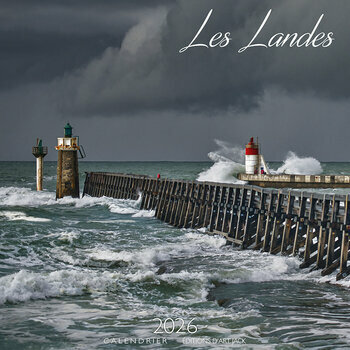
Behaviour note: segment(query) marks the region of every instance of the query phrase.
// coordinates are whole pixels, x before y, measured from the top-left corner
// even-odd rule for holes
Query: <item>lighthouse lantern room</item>
[[[73,137],[72,134],[72,126],[68,123],[67,123],[64,128],[64,137],[60,137],[58,138],[58,142],[56,147],[56,150],[64,150],[62,151],[74,150],[76,151],[80,149],[79,142],[79,140],[77,136]]]

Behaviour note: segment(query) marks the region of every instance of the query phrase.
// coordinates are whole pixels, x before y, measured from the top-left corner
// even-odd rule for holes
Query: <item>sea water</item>
[[[320,271],[299,270],[300,259],[293,257],[286,257],[226,246],[224,238],[209,236],[200,231],[175,228],[155,219],[152,211],[139,210],[140,201],[85,197],[78,199],[66,198],[55,201],[56,162],[45,162],[44,191],[35,192],[35,162],[0,162],[0,349],[133,349],[137,348],[156,349],[218,349],[225,348],[260,349],[350,349],[350,278],[335,284],[335,275],[321,277]],[[85,171],[103,171],[142,174],[191,180],[197,179],[233,182],[232,170],[241,167],[219,158],[216,163],[208,162],[80,162],[80,186],[84,185]],[[350,173],[350,163],[321,163],[322,173]],[[271,168],[277,171],[283,163],[270,163]]]

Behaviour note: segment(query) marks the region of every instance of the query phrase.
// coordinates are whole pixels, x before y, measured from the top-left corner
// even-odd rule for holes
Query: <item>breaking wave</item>
[[[137,200],[121,199],[117,199],[106,197],[91,197],[87,195],[81,198],[64,197],[64,198],[56,200],[55,193],[44,191],[34,191],[29,188],[23,187],[0,187],[0,205],[3,207],[31,207],[35,208],[45,206],[52,206],[56,205],[67,206],[73,206],[76,208],[86,208],[96,206],[107,206],[110,212],[118,214],[130,214],[136,217],[150,217],[154,216],[154,212],[139,209],[141,199],[141,195]],[[49,219],[31,217],[22,212],[12,211],[0,211],[0,216],[4,216],[9,220],[43,221],[52,221]]]
[[[299,157],[295,152],[289,151],[285,160],[284,161],[282,166],[277,169],[276,174],[280,174],[284,173],[287,174],[314,175],[321,174],[323,171],[321,164],[318,160],[312,157]]]
[[[29,216],[22,212],[12,211],[0,211],[0,217],[5,217],[7,220],[12,221],[21,221],[40,222],[49,222],[53,220],[50,220],[52,219]]]
[[[237,179],[236,175],[241,172],[245,172],[244,161],[244,149],[236,146],[233,146],[226,142],[218,140],[214,141],[218,145],[219,149],[213,152],[208,153],[208,157],[215,163],[210,168],[200,173],[197,178],[198,181],[203,181],[225,183],[245,184],[245,182]],[[288,174],[311,175],[321,174],[323,171],[321,164],[318,160],[312,157],[299,157],[296,153],[289,151],[282,165],[276,170],[270,169],[272,174]]]
[[[34,299],[44,299],[48,297],[56,297],[64,295],[80,295],[90,293],[94,290],[103,290],[112,282],[111,278],[111,274],[105,273],[100,274],[89,273],[72,270],[64,270],[56,271],[45,274],[31,272],[24,270],[20,270],[19,272],[9,275],[0,278],[0,305],[9,302],[22,302]]]
[[[223,141],[218,140],[214,140],[219,147],[219,149],[213,152],[208,153],[208,156],[214,163],[210,168],[200,173],[197,178],[198,181],[218,182],[223,183],[245,183],[239,180],[235,177],[236,174],[244,171],[244,167],[243,163],[244,159],[244,150],[238,147],[232,146],[228,143]]]

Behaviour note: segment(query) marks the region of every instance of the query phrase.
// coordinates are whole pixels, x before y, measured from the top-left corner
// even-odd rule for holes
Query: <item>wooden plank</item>
[[[284,197],[281,191],[279,191],[277,197],[277,202],[274,211],[274,217],[273,221],[271,237],[270,248],[270,254],[275,254],[280,251],[280,247],[278,246],[277,245],[277,241],[280,233],[281,215],[282,208],[282,204]]]
[[[232,206],[231,211],[229,227],[229,232],[228,230],[229,235],[227,236],[231,237],[235,237],[236,229],[237,217],[237,213],[239,209],[240,198],[241,194],[241,188],[235,188]]]
[[[330,203],[329,199],[326,198],[326,194],[325,196],[324,194],[323,199],[321,217],[321,224],[319,228],[318,248],[317,251],[316,268],[323,268],[325,265],[324,257],[325,253],[325,250],[326,238],[328,242],[327,232],[326,228],[324,224],[326,220],[328,214]]]
[[[216,224],[216,218],[218,210],[218,197],[220,193],[221,187],[222,186],[217,185],[214,190],[214,194],[212,199],[211,216],[210,215],[209,230],[211,232],[213,232],[214,229],[216,229],[215,222]]]
[[[241,248],[243,249],[247,248],[248,244],[248,242],[251,242],[252,235],[255,233],[252,229],[252,224],[255,217],[256,220],[256,214],[254,214],[255,204],[255,199],[256,191],[252,188],[251,187],[249,195],[249,199],[247,209],[245,215],[245,221],[243,225],[243,232],[242,243]]]
[[[171,214],[175,199],[175,195],[178,184],[178,182],[173,180],[173,182],[170,190],[169,197],[168,205],[166,211],[164,219],[164,221],[168,223],[170,220]]]
[[[248,193],[248,188],[243,188],[240,200],[238,212],[237,210],[237,222],[236,226],[235,239],[241,241],[242,241],[242,237],[241,237],[243,232],[242,227],[242,221],[243,223],[245,222],[246,204]]]
[[[172,210],[170,214],[169,223],[169,224],[174,225],[175,225],[176,217],[178,210],[180,199],[182,193],[183,181],[182,183],[181,181],[177,183],[177,186],[174,194]]]
[[[304,224],[305,216],[305,211],[307,198],[304,194],[304,192],[302,192],[300,197],[299,198],[299,207],[298,216],[296,224],[295,235],[294,239],[293,250],[292,252],[293,256],[297,255],[299,251],[299,248],[304,245],[304,239],[303,237],[305,233],[305,228]]]
[[[197,227],[203,227],[205,226],[205,222],[204,218],[206,209],[207,201],[206,202],[208,190],[208,185],[204,183],[203,185],[202,183],[202,189],[200,198],[200,202],[198,218]]]
[[[254,249],[260,249],[262,245],[263,241],[262,242],[263,233],[263,229],[265,225],[265,212],[266,200],[268,192],[264,189],[261,193],[261,196],[259,210],[257,221],[256,235],[256,239]]]
[[[218,205],[216,218],[215,223],[216,230],[222,232],[222,221],[224,214],[224,208],[225,200],[226,188],[225,186],[221,186],[220,188],[220,192],[218,201]]]
[[[346,197],[344,203],[344,213],[343,224],[344,224],[342,232],[341,256],[340,259],[340,270],[336,278],[338,280],[342,279],[349,275],[350,270],[347,265],[347,263],[349,252],[349,234],[348,230],[350,229],[349,224],[350,226],[350,200],[349,195],[346,195]]]
[[[164,208],[165,198],[166,193],[169,183],[168,179],[164,179],[166,180],[162,180],[163,184],[160,197],[158,206],[156,212],[156,216],[159,220],[161,216],[161,214]]]
[[[191,188],[191,184],[188,182],[186,182],[186,187],[184,196],[182,198],[180,205],[180,209],[179,211],[180,213],[178,227],[183,227],[184,225],[186,212],[187,206],[187,201],[190,194]]]
[[[331,226],[329,230],[328,241],[327,247],[326,268],[329,268],[332,264],[335,259],[334,255],[336,232],[332,225],[335,221],[339,206],[338,204],[339,204],[336,200],[334,194],[332,201],[332,210],[330,224]]]
[[[170,222],[172,225],[177,226],[178,226],[180,217],[182,203],[184,199],[186,187],[186,182],[181,182],[181,183],[177,192],[177,196],[175,206],[173,210],[173,216]]]
[[[199,204],[202,188],[202,184],[198,183],[197,185],[196,183],[196,188],[194,196],[193,208],[192,213],[193,211],[191,222],[191,228],[195,229],[198,225],[197,223],[198,219],[199,211],[200,202]]]
[[[271,238],[272,228],[271,220],[272,218],[275,201],[277,198],[276,194],[272,191],[268,193],[268,198],[270,199],[268,207],[268,210],[265,214],[265,225],[264,238],[262,246],[262,250],[267,253],[269,250]]]
[[[190,219],[192,216],[193,201],[193,197],[195,190],[196,186],[195,182],[192,182],[191,185],[191,190],[187,200],[186,207],[186,212],[184,222],[183,228],[189,228],[190,226]]]
[[[281,254],[284,254],[288,248],[290,244],[290,236],[292,224],[292,212],[294,204],[294,201],[295,197],[290,193],[292,192],[288,191],[288,196],[286,214],[285,223],[283,231],[281,246]]]
[[[317,200],[317,198],[316,200],[312,194],[310,197],[310,206],[308,219],[306,231],[306,238],[305,243],[304,260],[303,267],[308,267],[312,263],[316,261],[317,257],[317,254],[313,260],[310,260],[311,251],[311,247],[313,240],[314,236],[315,236],[313,227],[310,225],[310,221],[314,220],[315,216],[315,207]]]
[[[224,213],[222,229],[223,232],[229,232],[229,220],[231,213],[231,207],[233,202],[233,198],[234,188],[230,186],[228,189],[228,192],[226,196],[225,208]]]

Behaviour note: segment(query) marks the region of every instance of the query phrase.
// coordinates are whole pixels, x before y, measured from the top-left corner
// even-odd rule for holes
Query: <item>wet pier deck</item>
[[[269,174],[260,174],[254,175],[241,173],[236,176],[240,180],[248,182],[248,184],[263,187],[272,188],[350,188],[350,175],[297,175],[279,174],[275,175]]]

